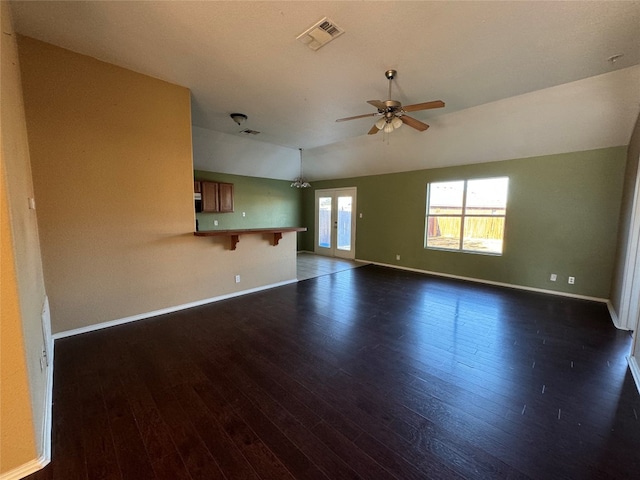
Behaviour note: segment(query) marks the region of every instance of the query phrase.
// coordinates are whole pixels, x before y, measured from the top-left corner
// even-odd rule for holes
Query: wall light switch
[[[214,220],[214,226],[218,226],[219,222],[218,224],[218,220]]]

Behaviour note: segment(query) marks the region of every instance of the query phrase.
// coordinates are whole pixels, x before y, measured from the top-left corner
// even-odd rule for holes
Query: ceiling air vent
[[[261,132],[249,129],[245,129],[239,132],[242,134],[247,135],[256,135],[260,133]]]
[[[344,31],[332,21],[326,17],[325,17],[297,37],[299,41],[306,45],[311,49],[315,51],[327,43],[344,33]]]

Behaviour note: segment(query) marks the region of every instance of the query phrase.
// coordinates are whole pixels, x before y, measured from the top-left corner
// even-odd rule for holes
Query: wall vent
[[[245,129],[239,132],[242,134],[247,135],[256,135],[261,133],[258,131],[253,130],[249,129]]]
[[[345,32],[331,20],[325,17],[318,22],[297,37],[299,41],[306,45],[311,49],[315,51],[337,37]]]

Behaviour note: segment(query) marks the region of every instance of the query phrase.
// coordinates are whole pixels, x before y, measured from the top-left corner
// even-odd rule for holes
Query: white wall
[[[298,176],[300,166],[298,150],[266,143],[247,137],[217,132],[194,126],[192,130],[194,169],[222,173],[283,180],[291,180]]]

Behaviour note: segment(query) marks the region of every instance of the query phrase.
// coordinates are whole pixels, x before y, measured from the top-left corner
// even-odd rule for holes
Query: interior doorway
[[[318,254],[349,259],[355,259],[356,207],[356,187],[315,190],[315,227],[314,252]]]

